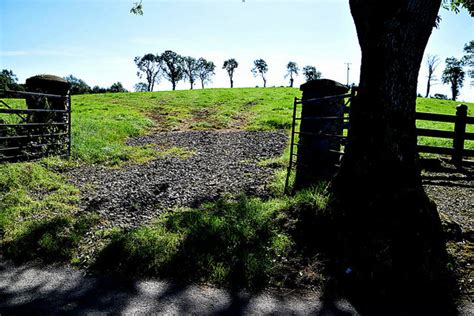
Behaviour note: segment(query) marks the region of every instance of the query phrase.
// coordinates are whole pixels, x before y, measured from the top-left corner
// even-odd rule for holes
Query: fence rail
[[[34,104],[34,108],[26,109],[22,109],[14,108],[7,104],[8,99],[0,100],[0,150],[0,163],[21,161],[37,159],[47,156],[54,155],[65,157],[70,156],[71,150],[71,101],[69,95],[60,95],[45,93],[4,90],[0,90],[0,98],[10,98],[25,99],[28,105]],[[42,106],[47,102],[52,108],[35,108]]]
[[[451,131],[421,128],[416,128],[417,136],[423,136],[428,137],[449,139],[453,140],[453,147],[444,147],[420,145],[417,146],[419,153],[424,153],[446,155],[451,156],[452,162],[459,167],[461,167],[463,162],[464,157],[474,157],[474,150],[464,148],[466,140],[474,140],[474,133],[466,132],[467,125],[474,124],[474,117],[467,116],[467,106],[463,104],[457,106],[456,115],[450,115],[433,113],[417,112],[415,116],[417,121],[429,121],[450,123],[454,123],[454,130]]]

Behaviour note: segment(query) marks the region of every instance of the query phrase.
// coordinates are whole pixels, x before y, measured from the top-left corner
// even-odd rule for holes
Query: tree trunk
[[[452,88],[451,86],[452,94],[452,100],[455,101],[457,97],[457,81],[454,77],[454,79],[452,79]]]
[[[415,121],[417,78],[425,47],[435,23],[441,0],[412,0],[400,1],[350,0],[351,11],[356,27],[362,54],[360,82],[358,94],[351,104],[351,125],[342,165],[331,187],[335,199],[332,205],[334,212],[334,246],[338,251],[339,262],[344,267],[350,267],[356,283],[366,285],[378,295],[386,290],[392,294],[396,289],[386,289],[390,285],[402,284],[410,290],[417,288],[416,284],[430,283],[438,270],[443,252],[440,221],[435,207],[427,197],[422,186],[418,159]]]
[[[264,88],[266,88],[266,81],[265,77],[262,76],[262,77],[264,84]]]
[[[231,76],[230,79],[231,88],[233,88],[233,80]]]
[[[174,91],[176,88],[176,83],[173,79],[172,81],[172,90]]]
[[[204,80],[201,79],[202,89],[206,88],[205,87],[204,84]]]
[[[426,96],[424,97],[428,98],[429,97],[431,82],[431,74],[429,74],[428,77],[427,85]]]
[[[290,87],[293,87],[294,79],[292,78],[290,78]]]

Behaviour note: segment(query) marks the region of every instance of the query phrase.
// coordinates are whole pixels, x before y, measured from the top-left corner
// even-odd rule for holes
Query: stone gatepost
[[[67,95],[70,89],[70,83],[60,77],[52,75],[38,75],[26,79],[26,90],[29,92],[34,92],[58,95]],[[33,97],[29,97],[26,101],[28,109],[48,109],[63,110],[67,109],[67,100],[59,98]]]
[[[38,75],[26,79],[26,91],[31,92],[58,95],[64,96],[68,94],[70,89],[70,83],[60,77],[52,75]],[[68,100],[65,98],[60,98],[41,96],[27,96],[26,101],[28,109],[68,110]],[[49,112],[45,113],[30,113],[27,119],[28,123],[67,123],[67,113],[53,113]],[[67,125],[57,125],[52,124],[28,129],[30,134],[43,134],[62,133],[67,131]],[[49,143],[51,139],[38,137],[35,142],[42,143]],[[48,150],[53,152],[63,147],[56,145],[51,145]],[[67,137],[59,137],[61,141],[66,142]]]
[[[336,99],[332,98],[324,99],[319,99],[321,98],[345,94],[349,91],[348,87],[335,81],[326,79],[319,80],[313,80],[301,85],[300,89],[302,92],[302,106],[300,132],[299,137],[295,184],[295,189],[299,189],[306,188],[325,180],[330,180],[334,175],[337,170],[337,165],[340,160],[340,156],[337,152],[341,151],[341,139],[337,137],[332,137],[328,135],[343,135],[344,98],[340,98]],[[325,117],[341,117],[341,119],[320,119]]]

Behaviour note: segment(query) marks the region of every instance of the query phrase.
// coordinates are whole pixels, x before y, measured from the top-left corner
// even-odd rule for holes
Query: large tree
[[[210,82],[212,77],[215,73],[214,71],[216,66],[215,65],[212,61],[208,61],[205,59],[201,57],[198,61],[198,76],[201,82],[202,88],[203,90],[205,86],[205,83]]]
[[[464,81],[465,73],[462,66],[462,61],[452,57],[445,59],[446,66],[443,72],[441,80],[445,84],[450,84],[451,88],[452,96],[452,100],[454,100],[458,97]]]
[[[135,63],[138,68],[137,76],[141,79],[144,75],[147,82],[147,91],[151,92],[154,88],[155,83],[159,82],[160,77],[161,65],[161,61],[160,56],[149,53],[141,57],[137,56],[134,60]]]
[[[136,84],[135,83],[134,88],[135,92],[148,92],[148,84],[144,82],[140,82]]]
[[[183,61],[184,77],[189,81],[190,85],[190,89],[192,90],[195,82],[198,76],[199,67],[198,60],[192,57],[188,56],[189,57],[183,57]]]
[[[468,72],[469,78],[474,79],[474,40],[464,45],[464,51],[466,55],[462,58],[463,65],[470,68]],[[474,80],[471,80],[471,85],[474,85]]]
[[[266,62],[262,59],[258,59],[254,61],[254,66],[251,71],[252,72],[254,76],[260,75],[262,77],[264,85],[264,89],[266,86],[266,74],[268,71],[268,66]]]
[[[0,73],[0,89],[19,90],[23,90],[22,86],[18,84],[18,79],[16,75],[14,74],[12,70],[3,69]]]
[[[297,76],[299,72],[299,69],[297,63],[290,61],[287,65],[287,72],[285,76],[285,78],[290,77],[290,87],[293,87],[294,80],[293,75]]]
[[[71,84],[70,91],[71,94],[86,94],[91,92],[91,89],[89,85],[83,80],[76,77],[71,74],[71,75],[65,77],[63,78]]]
[[[439,64],[439,59],[437,55],[433,55],[427,54],[426,64],[428,68],[427,83],[427,85],[426,96],[424,97],[428,98],[430,93],[430,89],[432,84],[432,82],[436,80],[434,73],[436,69]]]
[[[361,294],[360,285],[364,286],[366,290],[362,295],[378,295],[370,297],[372,303],[395,298],[395,294],[405,293],[407,300],[398,303],[411,304],[410,298],[417,296],[418,302],[429,309],[439,303],[435,284],[440,280],[442,260],[444,254],[440,221],[435,207],[426,196],[422,185],[418,156],[415,120],[417,79],[425,48],[437,18],[441,0],[390,0],[386,1],[366,0],[349,0],[350,8],[356,28],[362,55],[359,89],[351,105],[351,125],[341,167],[331,187],[334,199],[332,204],[334,228],[332,238],[339,260],[339,268],[348,273]],[[423,313],[432,314],[433,310],[425,309]],[[428,297],[432,300],[430,305],[423,299]],[[393,313],[403,313],[399,310]]]
[[[308,65],[303,68],[303,74],[305,77],[306,81],[315,80],[320,79],[322,75],[316,68],[316,67]]]
[[[237,67],[238,67],[238,62],[234,59],[232,58],[225,61],[222,68],[226,70],[228,74],[230,81],[230,85],[232,89],[234,84],[233,79],[234,72]]]
[[[161,56],[162,64],[162,68],[164,77],[172,83],[172,89],[175,90],[178,82],[184,78],[185,72],[183,62],[183,57],[171,50],[166,50]]]
[[[128,92],[128,90],[124,88],[121,82],[116,82],[117,83],[113,83],[111,86],[108,90],[108,91],[113,93],[124,92]]]

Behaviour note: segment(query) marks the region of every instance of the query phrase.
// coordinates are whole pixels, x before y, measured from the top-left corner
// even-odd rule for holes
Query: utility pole
[[[347,66],[347,86],[349,86],[349,79],[350,65],[353,64],[348,62],[344,64]]]

